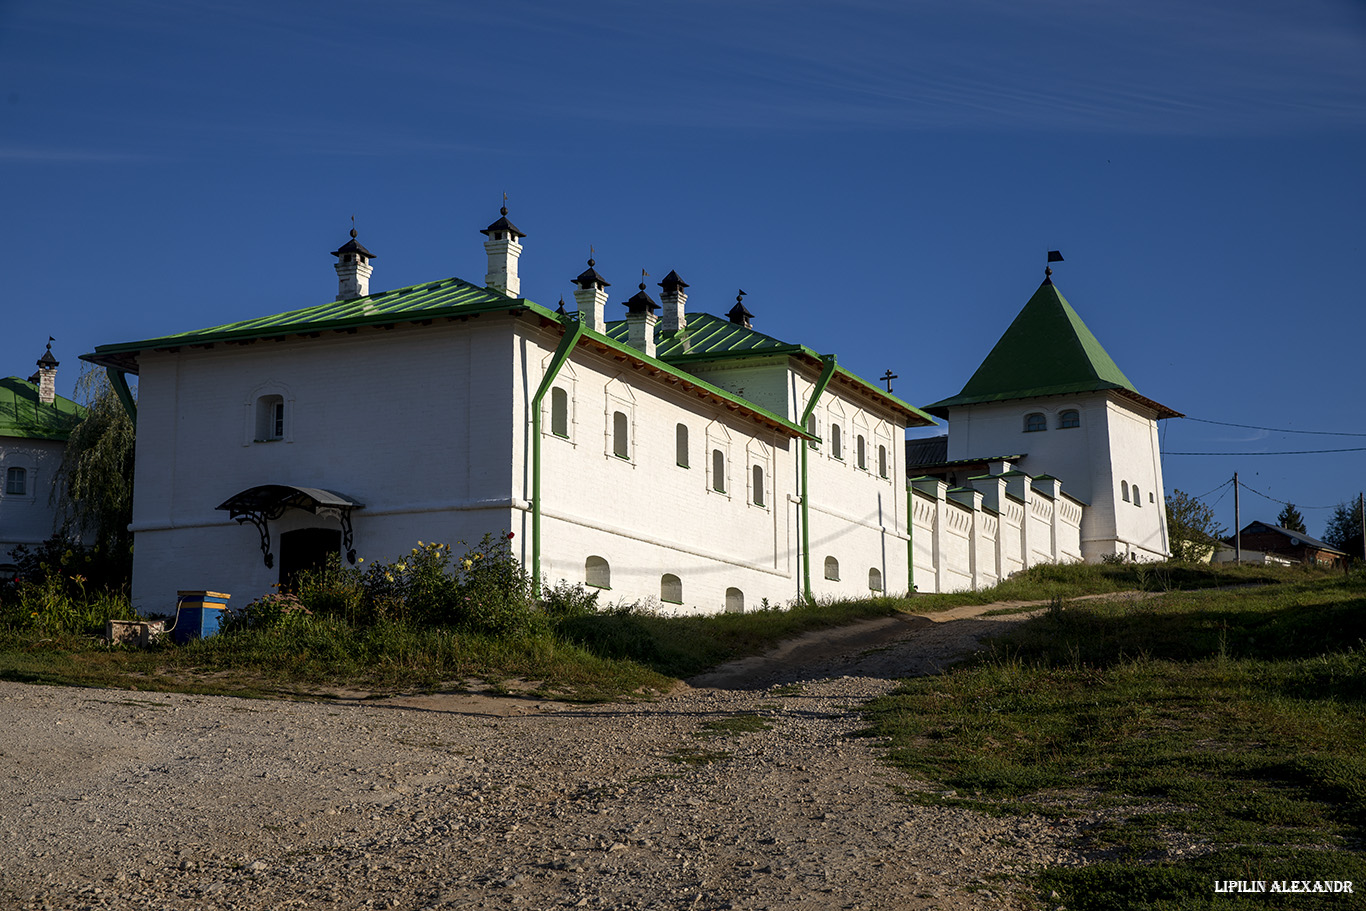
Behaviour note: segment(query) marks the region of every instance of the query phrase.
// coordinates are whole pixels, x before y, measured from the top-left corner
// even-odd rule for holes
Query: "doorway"
[[[280,539],[279,582],[283,592],[293,592],[298,575],[305,571],[319,569],[325,566],[329,558],[339,554],[341,546],[341,530],[322,528],[307,528],[281,533]]]

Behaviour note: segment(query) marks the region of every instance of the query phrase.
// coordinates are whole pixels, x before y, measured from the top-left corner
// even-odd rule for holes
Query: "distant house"
[[[53,494],[67,438],[84,413],[84,409],[75,402],[55,394],[55,378],[59,362],[53,357],[50,344],[37,362],[38,372],[28,379],[11,376],[0,380],[0,571],[12,570],[12,550],[19,545],[36,545],[51,537],[56,530],[57,512]]]
[[[1249,552],[1259,552],[1269,555],[1278,555],[1294,562],[1331,566],[1338,566],[1348,557],[1345,553],[1305,534],[1254,520],[1239,533],[1244,562],[1249,561]],[[1235,538],[1230,537],[1223,540],[1228,549],[1221,548],[1215,558],[1216,562],[1227,562],[1233,559],[1232,547]]]

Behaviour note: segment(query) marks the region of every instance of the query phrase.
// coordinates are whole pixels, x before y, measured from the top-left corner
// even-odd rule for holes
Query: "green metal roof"
[[[958,395],[940,401],[925,407],[930,413],[943,416],[954,406],[1107,390],[1115,390],[1155,408],[1162,417],[1178,416],[1177,412],[1141,396],[1050,279],[1045,279]]]
[[[54,440],[65,441],[74,427],[85,416],[85,408],[71,400],[57,395],[51,405],[39,403],[39,388],[32,382],[12,376],[0,380],[0,437]]]
[[[687,313],[687,325],[683,331],[666,334],[658,323],[656,329],[657,352],[660,358],[672,362],[682,362],[688,360],[711,360],[722,356],[801,353],[802,346],[789,344],[737,323],[705,313]],[[625,319],[607,322],[606,334],[617,341],[626,342],[629,336],[628,323]]]

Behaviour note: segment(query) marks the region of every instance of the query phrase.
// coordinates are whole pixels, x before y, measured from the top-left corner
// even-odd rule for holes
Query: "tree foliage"
[[[1213,509],[1177,488],[1166,496],[1166,508],[1169,540],[1173,558],[1182,561],[1194,561],[1207,559],[1218,540],[1226,534],[1226,530],[1216,522]]]
[[[85,418],[73,430],[66,445],[60,470],[61,483],[54,495],[58,498],[64,533],[89,541],[95,553],[115,565],[124,567],[124,577],[131,574],[132,535],[128,528],[132,518],[134,447],[134,425],[117,396],[104,370],[87,364],[77,383],[76,398],[87,410]]]
[[[1363,557],[1362,508],[1360,499],[1339,503],[1335,508],[1323,537],[1325,543],[1356,558]]]
[[[1292,503],[1287,503],[1277,518],[1276,524],[1280,527],[1290,531],[1294,531],[1307,534],[1304,518]]]

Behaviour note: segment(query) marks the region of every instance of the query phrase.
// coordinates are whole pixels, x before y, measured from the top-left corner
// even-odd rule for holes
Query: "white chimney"
[[[690,286],[680,278],[675,271],[671,271],[659,284],[662,289],[661,300],[663,308],[662,319],[662,328],[664,333],[673,334],[686,328],[685,304],[687,299],[686,288]]]
[[[53,356],[51,352],[51,337],[45,352],[35,364],[39,367],[38,376],[38,383],[39,403],[44,404],[53,404],[55,400],[55,379],[59,363]]]
[[[339,258],[334,266],[339,280],[339,289],[335,300],[347,300],[367,296],[369,292],[369,281],[372,271],[369,261],[375,256],[356,240],[357,232],[353,226],[350,232],[351,240],[331,254]]]
[[[646,292],[646,284],[643,280],[639,285],[639,291],[626,302],[628,330],[628,343],[651,357],[656,356],[655,328],[660,318],[653,312],[660,307]]]
[[[585,328],[601,333],[605,332],[605,306],[608,296],[605,289],[611,285],[594,270],[595,261],[590,257],[587,262],[588,268],[572,281],[578,286],[574,293],[578,308],[578,318]]]
[[[518,239],[527,236],[506,218],[508,210],[504,205],[500,211],[500,218],[481,232],[488,238],[484,244],[488,257],[488,272],[486,276],[486,286],[514,298],[520,296],[520,279],[518,273],[518,261],[523,248]]]

